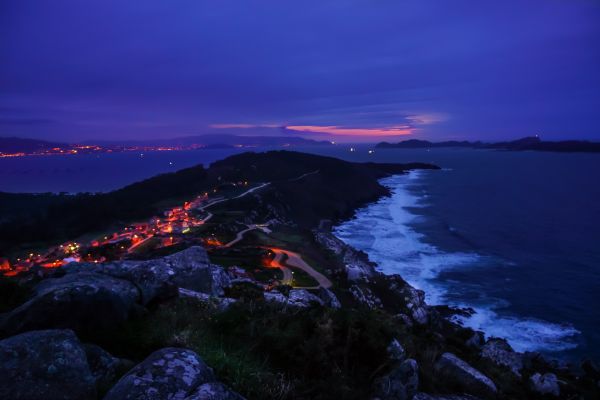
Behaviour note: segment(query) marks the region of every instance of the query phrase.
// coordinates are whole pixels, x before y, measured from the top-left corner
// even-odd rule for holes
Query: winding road
[[[282,283],[289,284],[293,281],[293,275],[288,266],[301,269],[318,282],[318,286],[308,287],[301,287],[304,289],[316,289],[320,287],[327,288],[331,287],[332,283],[329,279],[306,263],[298,253],[278,248],[270,248],[276,254],[271,264],[273,267],[277,267],[281,269],[284,275]],[[288,256],[286,260],[282,261],[284,255]]]

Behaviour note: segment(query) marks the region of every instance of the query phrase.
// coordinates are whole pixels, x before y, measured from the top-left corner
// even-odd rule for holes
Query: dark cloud
[[[500,2],[398,0],[310,0],[297,2],[274,0],[209,2],[203,0],[126,2],[114,0],[91,1],[65,0],[58,2],[4,2],[0,8],[0,77],[1,81],[0,108],[26,110],[27,118],[59,121],[39,129],[0,119],[0,132],[68,140],[101,136],[156,137],[202,133],[215,124],[340,127],[346,129],[386,129],[409,126],[416,135],[431,138],[505,138],[540,132],[551,138],[578,137],[598,138],[600,95],[600,3],[590,0],[511,0]],[[20,119],[24,116],[4,113],[4,117]]]

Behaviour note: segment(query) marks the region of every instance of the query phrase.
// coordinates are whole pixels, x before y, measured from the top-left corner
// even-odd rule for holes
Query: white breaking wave
[[[473,316],[456,318],[458,321],[471,328],[484,331],[488,336],[505,337],[516,351],[558,351],[573,348],[578,345],[568,340],[580,333],[572,327],[529,318],[519,318],[499,315],[495,310],[500,304],[492,301],[487,304],[469,304],[448,299],[448,289],[452,282],[441,282],[435,278],[443,271],[451,268],[483,266],[487,257],[475,253],[445,252],[424,241],[424,236],[410,226],[423,217],[410,212],[412,208],[424,207],[425,195],[417,196],[408,189],[421,177],[421,171],[412,171],[406,175],[398,175],[383,179],[381,183],[390,190],[391,195],[357,211],[355,217],[335,228],[335,234],[346,243],[367,253],[372,261],[377,263],[381,272],[388,274],[399,274],[414,287],[425,291],[427,302],[432,305],[445,304],[460,307],[472,307],[476,312]]]

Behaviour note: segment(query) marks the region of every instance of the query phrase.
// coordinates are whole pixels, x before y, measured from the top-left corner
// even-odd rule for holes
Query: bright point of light
[[[351,152],[354,152],[355,150],[352,146],[350,149]]]
[[[374,150],[370,150],[369,149],[368,154],[373,154],[374,152]]]

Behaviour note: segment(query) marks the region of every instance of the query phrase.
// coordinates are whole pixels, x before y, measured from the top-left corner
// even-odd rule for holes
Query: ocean
[[[392,195],[358,210],[353,218],[340,224],[335,230],[342,240],[368,253],[383,273],[400,274],[414,286],[425,290],[428,303],[472,307],[476,313],[460,322],[477,329],[482,329],[490,336],[506,337],[516,350],[544,352],[557,357],[575,360],[585,356],[600,361],[600,193],[600,155],[495,151],[464,149],[403,149],[373,150],[369,145],[335,145],[292,149],[357,161],[394,162],[431,162],[443,168],[439,171],[421,171],[382,179]],[[192,151],[69,156],[31,157],[0,160],[0,191],[21,192],[93,192],[108,191],[151,176],[199,164],[206,164],[244,150],[234,149]]]
[[[469,318],[461,318],[461,322],[470,327],[483,330],[488,336],[505,337],[517,351],[538,351],[572,361],[585,357],[600,359],[600,235],[600,155],[493,151],[458,149],[425,150],[380,150],[377,161],[430,161],[442,167],[442,171],[415,171],[408,175],[385,178],[381,182],[391,190],[392,195],[357,211],[354,218],[339,225],[335,230],[342,240],[368,253],[384,273],[399,274],[416,287],[424,290],[429,303],[474,308],[475,314]]]

